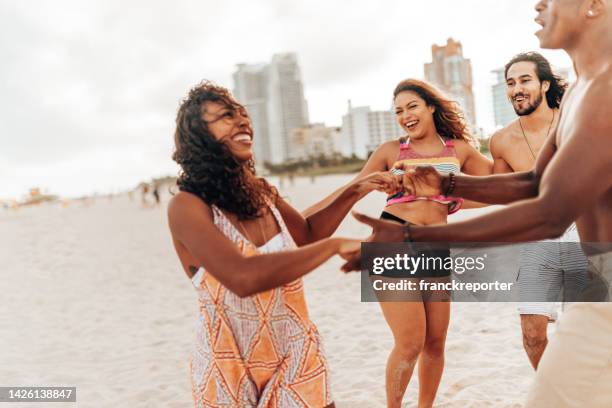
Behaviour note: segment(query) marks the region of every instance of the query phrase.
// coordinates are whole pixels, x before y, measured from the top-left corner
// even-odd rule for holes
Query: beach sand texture
[[[55,205],[0,211],[0,286],[4,295],[0,307],[0,386],[76,386],[78,407],[187,407],[192,405],[188,366],[189,355],[193,343],[197,309],[196,295],[193,287],[181,268],[172,247],[167,226],[165,205],[142,210],[139,197],[136,193],[132,202],[125,196],[98,199],[88,207],[76,201],[65,208]],[[360,275],[339,273],[341,259],[334,258],[304,278],[311,316],[322,335],[331,370],[334,399],[339,408],[385,407],[384,376],[386,359],[393,342],[377,303],[360,303]],[[534,375],[522,348],[519,318],[514,304],[488,303],[454,303],[446,348],[446,366],[435,407],[520,407]],[[318,177],[313,185],[309,179],[296,178],[293,186],[286,178],[282,193],[297,209],[304,209],[348,181],[350,176]],[[349,215],[335,235],[366,238],[370,231]],[[373,193],[357,205],[355,209],[377,217],[385,200],[381,194]],[[406,407],[415,407],[418,384],[416,370],[404,400]],[[460,211],[451,221],[480,214],[490,209]],[[74,403],[55,403],[54,408],[75,407]],[[46,403],[19,405],[25,407],[48,407]]]

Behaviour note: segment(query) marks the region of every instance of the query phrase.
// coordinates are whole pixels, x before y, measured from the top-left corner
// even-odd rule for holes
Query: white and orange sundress
[[[196,345],[191,360],[191,381],[195,407],[311,408],[324,408],[332,403],[329,381],[329,373],[320,338],[316,327],[309,317],[301,278],[278,288],[245,298],[240,298],[222,285],[210,274],[201,269],[192,278],[198,294],[199,310]],[[270,209],[280,227],[280,233],[258,249],[241,234],[221,211],[213,205],[214,224],[246,255],[293,249],[296,245],[277,209],[271,204]]]

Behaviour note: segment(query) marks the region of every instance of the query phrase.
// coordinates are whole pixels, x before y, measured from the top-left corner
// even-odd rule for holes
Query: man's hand
[[[373,227],[372,234],[368,237],[367,242],[403,242],[404,238],[404,229],[403,225],[393,221],[376,219],[360,213],[352,212],[353,216],[359,221]],[[357,251],[346,257],[343,256],[347,261],[341,268],[343,272],[357,271],[361,269],[361,251]]]
[[[410,194],[421,197],[430,196],[437,196],[442,194],[442,177],[433,166],[417,166],[413,168],[405,168],[401,162],[395,168],[405,171],[402,184],[404,185],[404,189]]]
[[[352,213],[355,218],[359,221],[372,227],[373,229],[371,234],[367,241],[370,242],[404,242],[404,226],[398,222],[378,219],[353,211]]]

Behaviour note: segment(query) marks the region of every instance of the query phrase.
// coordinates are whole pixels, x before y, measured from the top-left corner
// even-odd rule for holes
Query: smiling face
[[[570,49],[579,37],[582,31],[588,6],[587,2],[580,0],[539,0],[534,8],[538,13],[534,21],[543,27],[534,34],[539,38],[541,48],[558,49]]]
[[[408,137],[414,140],[420,139],[424,137],[429,133],[435,133],[435,126],[433,117],[434,107],[427,105],[425,101],[415,92],[411,91],[403,91],[398,93],[394,100],[394,106],[396,117],[398,123],[406,133]]]
[[[203,105],[202,112],[203,110],[202,118],[213,137],[227,146],[234,157],[241,161],[247,161],[253,157],[252,145],[253,143],[253,134],[251,122],[245,108],[237,103],[230,105],[220,102],[206,101]]]
[[[517,115],[521,116],[528,115],[535,111],[541,104],[550,85],[549,81],[540,82],[536,70],[536,64],[530,61],[521,61],[513,64],[509,67],[506,75],[507,95]]]

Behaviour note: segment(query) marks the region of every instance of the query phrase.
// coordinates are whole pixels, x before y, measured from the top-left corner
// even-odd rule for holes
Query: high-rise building
[[[302,127],[308,123],[308,116],[307,105],[304,95],[300,71],[295,53],[283,53],[273,55],[271,63],[267,64],[237,64],[237,71],[233,74],[234,84],[234,94],[237,99],[246,106],[251,116],[256,140],[254,152],[259,163],[268,162],[278,165],[291,157],[290,133],[292,129]]]
[[[472,87],[472,72],[470,60],[463,57],[462,44],[449,38],[444,46],[432,45],[432,62],[424,64],[425,79],[437,87],[459,103],[465,115],[466,122],[472,129],[476,129],[476,120],[474,98]]]
[[[261,165],[265,162],[270,160],[271,155],[270,142],[270,138],[268,126],[267,99],[268,73],[267,65],[263,64],[238,64],[236,72],[233,73],[234,87],[233,94],[237,100],[244,104],[251,118],[254,134],[255,142],[253,146],[256,162]]]
[[[397,138],[403,134],[402,130],[395,120],[394,114],[390,111],[371,111],[369,107],[365,106],[359,107],[352,107],[350,100],[348,106],[348,112],[343,116],[341,134],[343,142],[343,147],[342,151],[343,155],[348,156],[354,155],[360,158],[365,159],[383,142]]]
[[[507,96],[507,89],[505,77],[505,69],[504,67],[491,71],[496,77],[496,82],[492,87],[492,100],[494,113],[495,125],[497,127],[504,127],[517,117],[513,107]]]

